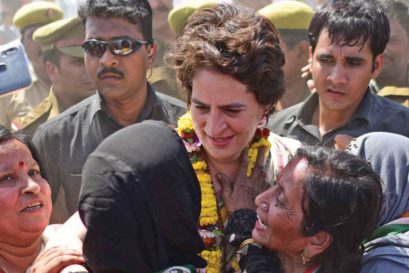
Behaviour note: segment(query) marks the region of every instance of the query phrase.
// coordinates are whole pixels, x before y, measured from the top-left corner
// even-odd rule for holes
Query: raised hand
[[[261,147],[258,151],[256,162],[251,175],[248,178],[246,174],[248,163],[248,149],[244,150],[241,155],[239,172],[234,181],[232,181],[222,173],[217,173],[216,178],[222,189],[222,196],[226,209],[230,212],[232,212],[243,208],[256,209],[255,202],[255,197],[260,193],[266,190],[270,186],[266,180],[266,175],[264,171],[264,161],[265,147]]]

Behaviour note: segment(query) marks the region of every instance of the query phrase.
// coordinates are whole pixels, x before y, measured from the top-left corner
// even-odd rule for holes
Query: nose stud
[[[268,204],[263,202],[263,204],[262,202],[260,206],[262,210],[268,210],[268,206],[269,208]]]

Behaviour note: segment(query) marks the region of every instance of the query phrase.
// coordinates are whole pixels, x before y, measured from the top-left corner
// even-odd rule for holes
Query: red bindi
[[[19,162],[19,167],[22,168],[24,167],[24,162],[22,161]]]

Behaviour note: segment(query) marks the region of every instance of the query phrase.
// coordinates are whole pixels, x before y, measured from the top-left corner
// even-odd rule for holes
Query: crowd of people
[[[1,0],[1,10],[15,13],[0,31],[0,41],[14,39],[19,35],[30,62],[32,86],[0,96],[0,273],[109,272],[308,273],[409,272],[409,130],[408,85],[409,4],[399,0],[326,0],[311,6],[311,1],[274,1],[214,0],[192,1],[148,0],[78,0],[78,15],[66,17],[61,3],[52,1],[19,1]]]

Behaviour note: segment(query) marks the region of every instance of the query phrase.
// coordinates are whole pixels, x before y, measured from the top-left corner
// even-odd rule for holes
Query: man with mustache
[[[382,3],[376,0],[342,0],[338,1],[329,1],[319,10],[314,14],[308,30],[310,43],[310,71],[316,90],[304,101],[276,114],[270,119],[269,128],[274,132],[283,136],[293,137],[307,144],[314,145],[334,146],[340,135],[348,135],[352,137],[357,137],[368,132],[377,131],[384,131],[409,136],[409,128],[407,124],[409,117],[409,109],[382,97],[372,94],[368,86],[370,80],[376,78],[381,72],[384,61],[384,52],[390,33],[389,22]]]
[[[97,93],[84,100],[65,111],[57,117],[40,126],[33,137],[34,146],[38,149],[44,169],[52,189],[52,196],[54,202],[62,186],[64,190],[68,215],[53,215],[53,219],[65,220],[77,210],[79,193],[81,186],[81,173],[82,167],[87,157],[98,145],[105,138],[123,127],[148,119],[161,120],[174,125],[178,117],[186,111],[184,103],[174,98],[161,94],[155,93],[148,82],[147,75],[154,63],[157,47],[152,38],[152,13],[151,8],[147,0],[89,0],[80,7],[79,14],[85,27],[85,41],[83,45],[85,52],[85,62],[86,70],[92,82],[97,88]],[[125,142],[117,145],[127,145]]]

